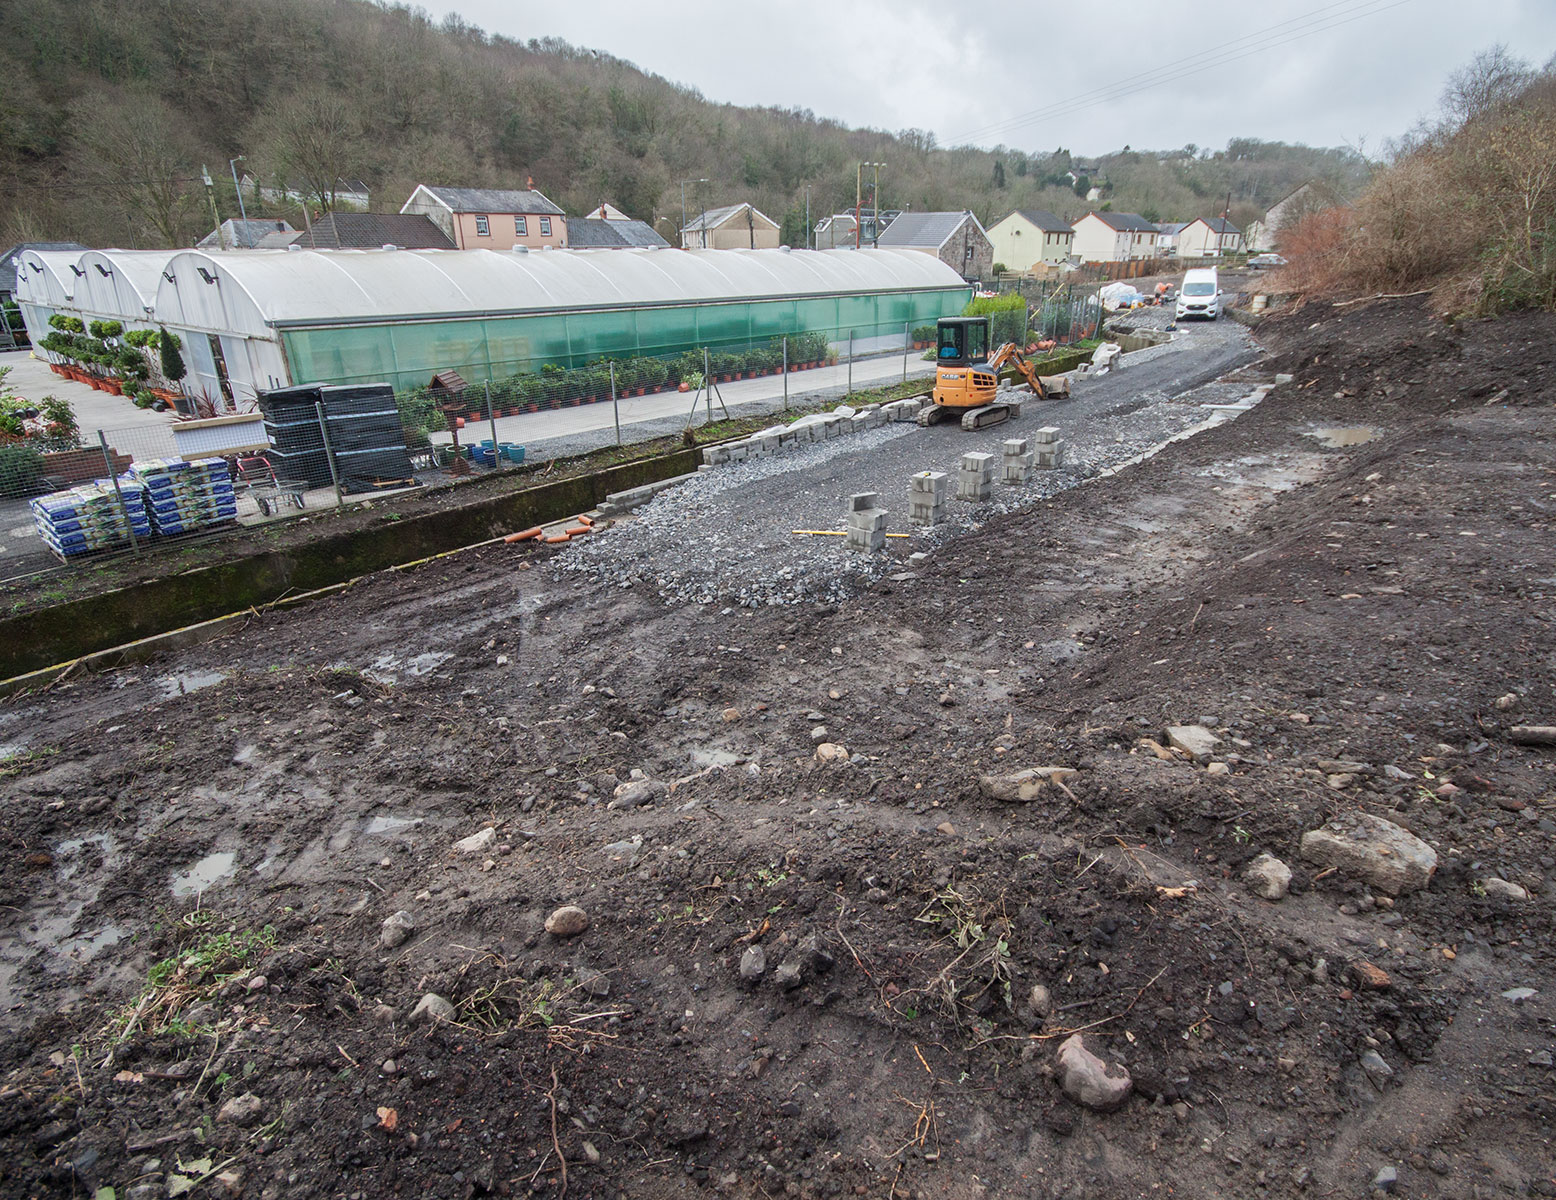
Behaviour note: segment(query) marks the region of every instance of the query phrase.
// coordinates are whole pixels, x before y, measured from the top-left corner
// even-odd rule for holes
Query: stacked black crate
[[[386,384],[327,386],[321,389],[331,443],[344,490],[353,492],[414,484],[414,473],[406,445],[403,425],[392,389]]]
[[[300,386],[260,393],[258,400],[271,450],[266,454],[278,479],[304,482],[311,488],[330,486],[332,480],[316,406],[323,397],[319,386]]]

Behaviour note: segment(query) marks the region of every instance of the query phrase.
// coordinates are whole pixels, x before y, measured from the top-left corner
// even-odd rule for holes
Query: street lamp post
[[[686,226],[686,207],[685,188],[688,183],[699,185],[709,181],[705,179],[691,179],[679,181],[681,193],[681,214],[682,218],[680,230],[682,241],[682,249],[686,248],[684,231]],[[707,233],[704,229],[704,239]]]
[[[880,215],[881,211],[879,201],[879,170],[887,164],[881,163],[873,163],[875,171],[872,199],[872,248],[878,248],[878,240],[880,229]]]
[[[234,182],[242,220],[247,223],[246,210],[241,191],[241,186],[234,166],[237,161],[246,161],[246,156],[240,155],[228,161]]]
[[[215,199],[213,181],[206,166],[202,164],[202,179],[207,191],[210,206],[216,234],[218,238],[218,248],[226,250],[226,240],[221,227],[221,223]]]

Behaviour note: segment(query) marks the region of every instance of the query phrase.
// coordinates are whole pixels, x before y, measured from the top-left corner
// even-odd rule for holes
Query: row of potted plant
[[[173,386],[152,386],[152,354],[157,354],[164,381],[174,384],[186,374],[179,337],[165,330],[133,330],[126,332],[121,322],[96,320],[87,325],[79,318],[56,314],[50,318],[51,332],[40,339],[39,347],[61,361],[49,361],[50,369],[59,375],[115,395],[128,396],[138,407],[162,409],[176,404],[180,394]]]
[[[671,358],[636,357],[623,359],[599,359],[572,369],[545,363],[538,373],[524,373],[490,382],[491,406],[496,416],[568,407],[611,399],[613,369],[616,396],[629,397],[669,390],[689,390],[702,384],[705,364],[703,351],[688,351]],[[763,346],[709,353],[705,362],[714,381],[723,382],[782,373],[785,357],[784,338],[778,337]],[[807,333],[787,338],[788,369],[796,371],[834,360],[825,333]],[[442,400],[442,407],[455,414],[485,413],[485,389],[473,389]],[[418,389],[401,399],[401,408],[419,408],[421,396],[429,389]]]

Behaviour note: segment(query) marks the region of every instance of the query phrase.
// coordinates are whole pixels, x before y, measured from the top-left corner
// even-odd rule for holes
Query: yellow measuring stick
[[[793,530],[792,535],[827,536],[847,536],[847,531],[819,530]],[[911,534],[899,533],[888,533],[884,535],[889,538],[910,538]]]

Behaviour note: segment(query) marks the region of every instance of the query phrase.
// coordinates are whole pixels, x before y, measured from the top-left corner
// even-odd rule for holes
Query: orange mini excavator
[[[1069,393],[1069,380],[1063,376],[1041,377],[1017,345],[1008,342],[989,353],[990,326],[988,317],[945,317],[938,320],[936,349],[937,375],[931,405],[920,410],[918,423],[927,426],[946,420],[949,415],[960,414],[962,429],[973,431],[1003,422],[1010,416],[1010,406],[998,401],[998,372],[1011,364],[1040,400]]]

